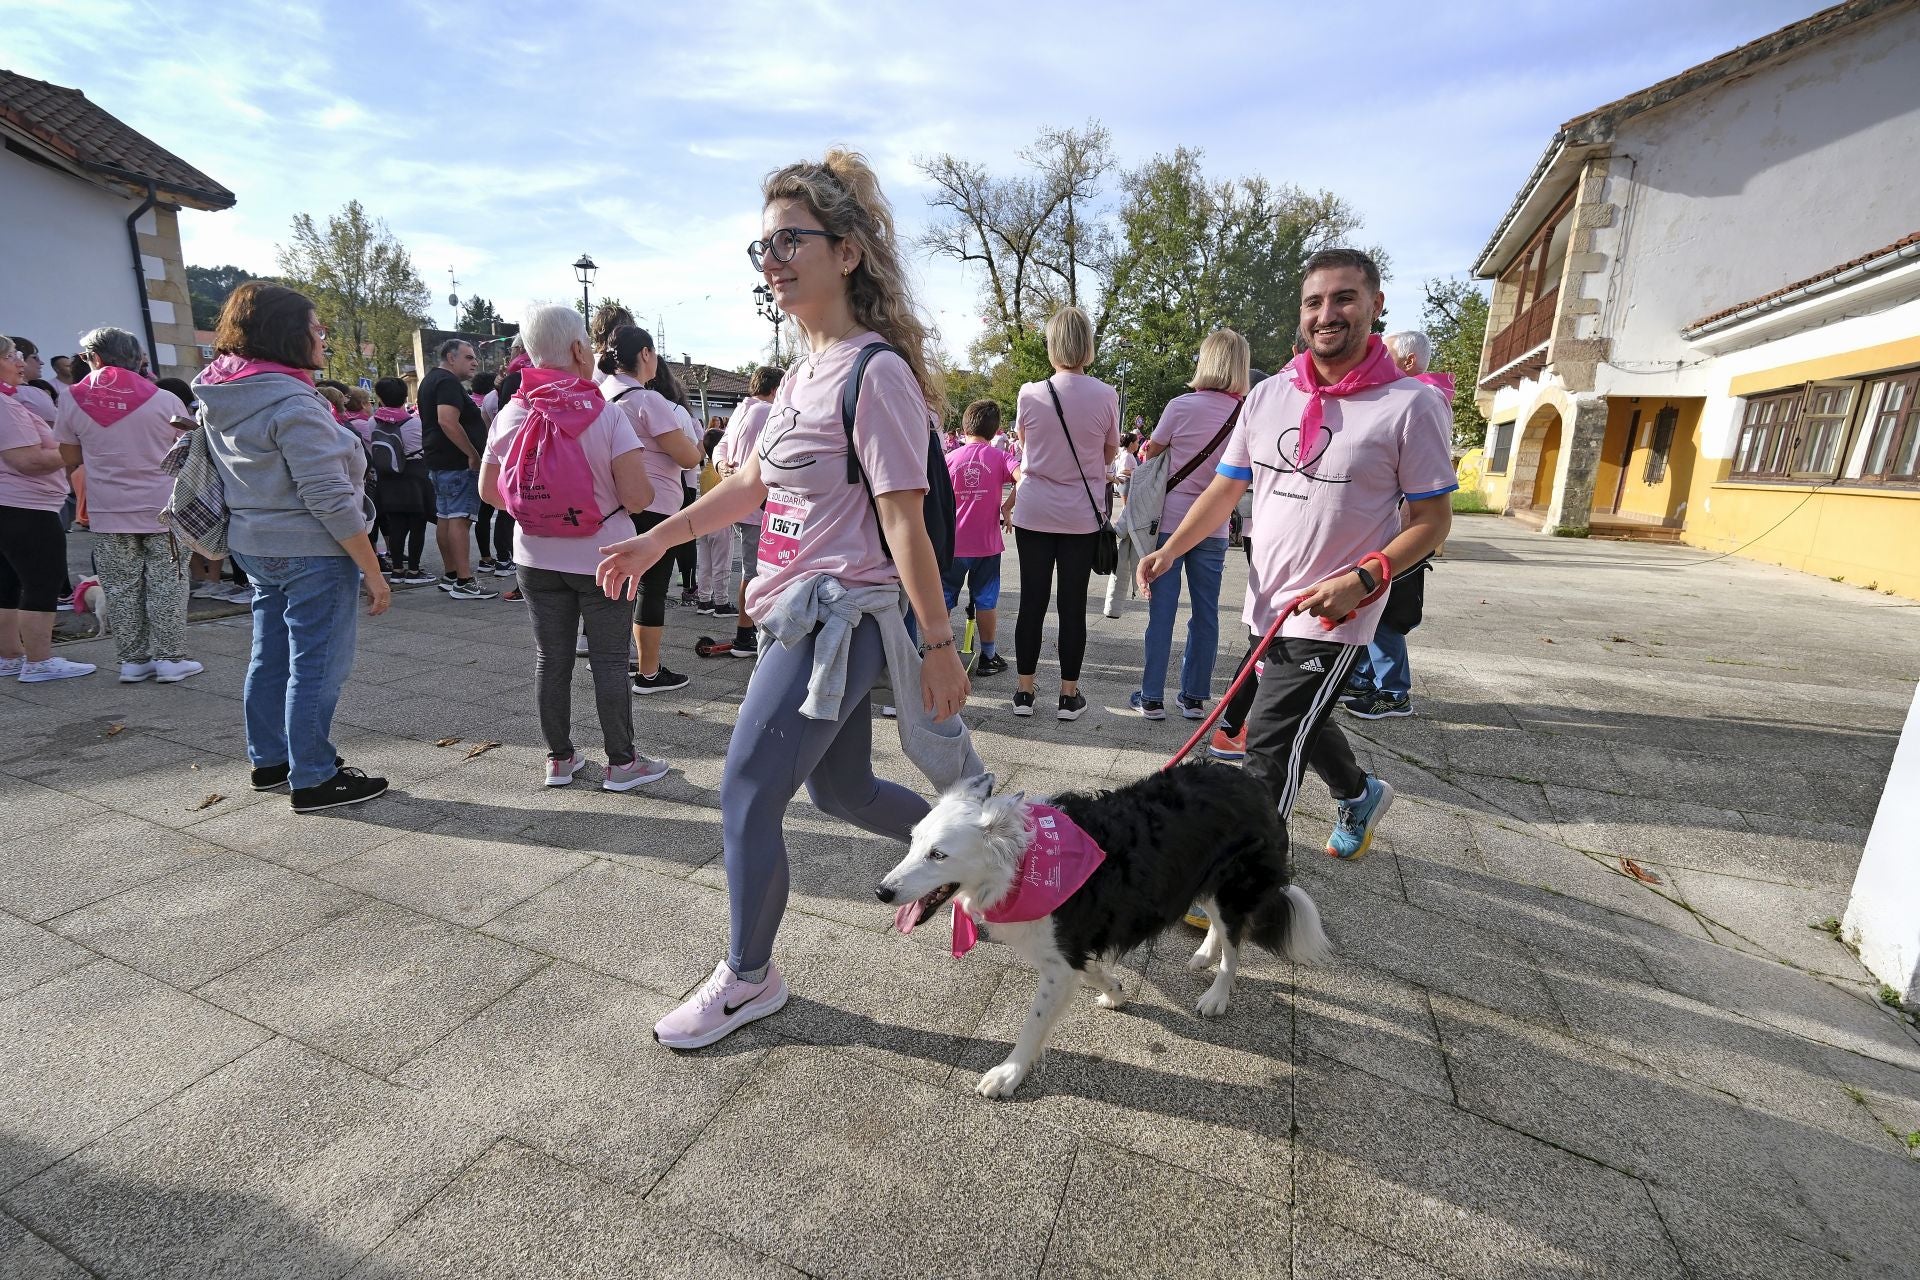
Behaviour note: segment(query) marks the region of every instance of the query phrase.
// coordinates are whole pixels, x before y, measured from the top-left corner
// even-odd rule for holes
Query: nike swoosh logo
[[[731,1017],[741,1009],[753,1001],[751,997],[747,1000],[744,1000],[738,1004],[723,1004],[723,1011],[725,1016]]]

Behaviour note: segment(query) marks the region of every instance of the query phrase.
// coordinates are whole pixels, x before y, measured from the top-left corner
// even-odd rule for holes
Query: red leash
[[[1277,615],[1225,693],[1194,733],[1161,768],[1161,772],[1169,771],[1181,763],[1217,724],[1235,695],[1246,681],[1254,676],[1256,668],[1287,619],[1292,617],[1311,591],[1294,596]],[[1372,553],[1360,562],[1376,561],[1384,568],[1380,582],[1360,603],[1362,607],[1372,602],[1388,589],[1391,579],[1391,568],[1383,554]],[[1357,615],[1357,609],[1339,620],[1322,619],[1322,627],[1329,630]]]

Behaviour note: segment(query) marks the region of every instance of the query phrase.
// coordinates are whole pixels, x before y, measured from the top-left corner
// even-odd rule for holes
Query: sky
[[[1413,320],[1424,279],[1464,275],[1561,122],[1812,13],[1814,0],[1622,0],[1618,3],[1299,4],[1292,0],[1213,0],[1207,5],[729,1],[680,6],[261,0],[21,0],[12,7],[0,67],[72,87],[237,193],[235,209],[180,214],[186,261],[269,273],[295,213],[323,217],[356,197],[408,247],[446,325],[451,268],[461,297],[482,294],[513,320],[529,305],[578,297],[571,263],[585,251],[600,265],[593,293],[620,296],[669,352],[728,367],[765,356],[770,329],[755,315],[745,245],[759,233],[759,180],[779,165],[848,144],[873,160],[905,234],[918,234],[933,216],[915,158],[946,151],[1008,173],[1039,129],[1101,121],[1124,168],[1183,146],[1202,148],[1210,177],[1253,175],[1344,196],[1365,220],[1357,239],[1390,252],[1389,310]],[[978,282],[956,264],[915,255],[917,298],[950,352],[963,353],[982,327]]]

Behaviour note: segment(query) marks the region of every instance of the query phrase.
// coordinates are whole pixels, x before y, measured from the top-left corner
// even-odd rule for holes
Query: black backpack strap
[[[889,344],[882,342],[869,344],[861,349],[842,391],[841,414],[847,449],[847,482],[864,484],[872,501],[871,487],[858,460],[854,437],[856,416],[860,387],[866,368],[874,356],[884,352],[889,352],[905,360],[903,353]]]
[[[627,387],[613,397],[609,403],[616,403],[625,397],[638,391],[644,389],[637,387]]]
[[[1219,449],[1238,422],[1244,402],[1244,398],[1234,406],[1223,425],[1205,448],[1197,454],[1166,483],[1165,490],[1171,492]]]

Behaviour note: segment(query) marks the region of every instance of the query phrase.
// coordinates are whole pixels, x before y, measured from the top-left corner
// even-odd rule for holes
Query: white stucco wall
[[[0,149],[0,233],[9,248],[0,255],[0,332],[24,336],[38,344],[45,356],[75,351],[79,334],[107,323],[141,335],[142,319],[125,222],[138,204]]]
[[[1678,333],[1693,319],[1777,289],[1897,240],[1917,229],[1915,174],[1920,157],[1920,7],[1908,6],[1828,41],[1796,51],[1780,63],[1625,122],[1614,143],[1606,198],[1623,209],[1614,226],[1596,233],[1594,248],[1611,255],[1610,271],[1590,279],[1583,292],[1604,298],[1592,326],[1612,339],[1610,361],[1599,369],[1596,390],[1607,395],[1709,394],[1714,388],[1686,364],[1702,357]]]
[[[1857,873],[1843,923],[1843,935],[1859,949],[1861,960],[1876,977],[1896,990],[1906,1002],[1920,1001],[1920,693],[1916,691]]]

